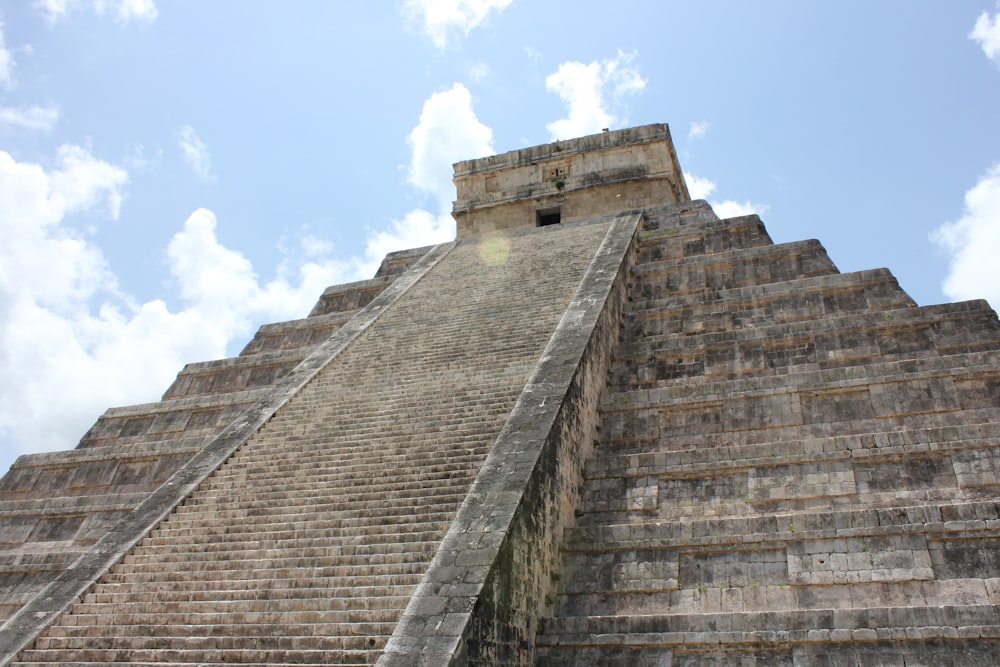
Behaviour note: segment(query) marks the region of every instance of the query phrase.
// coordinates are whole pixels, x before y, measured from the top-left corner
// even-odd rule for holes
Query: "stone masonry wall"
[[[1000,411],[1000,321],[984,301],[917,307],[884,269],[841,275],[816,240],[773,245],[756,216],[718,220],[706,205],[694,201],[686,218],[675,209],[647,211],[627,316],[601,405],[602,427],[594,458],[588,463],[578,526],[565,531],[564,570],[554,615],[544,620],[538,636],[539,666],[630,663],[642,667],[714,664],[795,665],[994,665],[1000,650]]]
[[[378,665],[528,665],[534,662],[534,633],[557,576],[559,534],[572,522],[579,495],[581,465],[590,452],[597,425],[597,401],[605,381],[609,351],[617,337],[638,214],[621,217],[615,222],[493,447],[459,513],[390,640]]]
[[[559,209],[563,222],[616,214],[626,210],[688,200],[689,196],[665,123],[622,129],[570,140],[565,140],[455,164],[455,181],[457,196],[453,210],[459,239],[535,225],[538,212]]]

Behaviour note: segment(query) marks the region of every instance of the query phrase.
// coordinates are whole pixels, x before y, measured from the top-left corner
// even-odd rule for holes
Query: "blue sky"
[[[20,453],[70,448],[106,407],[157,400],[184,363],[236,354],[261,323],[305,316],[326,285],[371,277],[384,252],[453,238],[451,162],[617,127],[667,121],[693,194],[708,198],[722,216],[757,211],[778,243],[818,237],[842,272],[887,266],[920,305],[972,298],[1000,299],[1000,3],[957,0],[945,2],[633,1],[422,0],[360,3],[296,0],[284,3],[213,0],[0,0],[0,471]]]

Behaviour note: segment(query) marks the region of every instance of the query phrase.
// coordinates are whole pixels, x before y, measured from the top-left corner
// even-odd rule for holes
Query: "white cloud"
[[[88,7],[101,15],[112,13],[117,21],[126,22],[135,19],[143,21],[152,21],[159,15],[153,0],[36,0],[35,5],[51,24],[62,19],[79,7]]]
[[[211,157],[206,146],[191,126],[184,124],[177,133],[177,142],[185,162],[202,180],[211,181],[215,179],[211,169]]]
[[[412,151],[408,174],[409,182],[425,193],[434,197],[438,208],[437,214],[418,208],[409,212],[400,220],[392,221],[390,229],[371,232],[367,240],[365,256],[360,265],[360,274],[368,276],[373,275],[385,255],[390,252],[452,241],[455,237],[455,223],[450,212],[455,193],[452,181],[452,164],[459,161],[493,154],[492,130],[478,120],[472,107],[472,95],[462,84],[456,84],[450,89],[436,93],[426,100],[418,123],[407,138]]]
[[[546,86],[549,91],[557,94],[563,99],[568,111],[567,117],[550,123],[546,126],[554,140],[572,138],[597,132],[605,128],[615,127],[628,121],[616,115],[623,104],[624,97],[642,90],[646,83],[632,62],[637,54],[619,51],[615,58],[592,62],[588,64],[572,61],[562,63],[557,70],[546,78]]]
[[[5,459],[16,453],[71,448],[107,407],[157,400],[186,362],[225,356],[231,343],[249,338],[255,323],[304,317],[326,286],[373,275],[386,252],[452,240],[455,232],[450,212],[451,162],[492,153],[492,131],[476,119],[469,92],[460,84],[430,97],[409,139],[413,153],[408,177],[417,188],[433,196],[442,209],[437,214],[416,208],[383,230],[369,233],[364,256],[335,260],[331,244],[306,232],[278,266],[275,277],[264,281],[245,255],[218,242],[216,214],[204,208],[194,211],[169,243],[164,255],[181,307],[172,311],[161,298],[138,305],[122,290],[98,246],[72,229],[71,215],[85,211],[117,217],[129,176],[123,169],[95,158],[86,148],[61,146],[51,169],[17,160],[0,151],[0,289],[0,446]]]
[[[118,167],[94,158],[87,149],[71,145],[64,145],[57,148],[57,160],[61,168],[49,175],[52,199],[61,200],[65,211],[86,210],[97,207],[102,201],[106,200],[108,212],[113,219],[118,217],[120,206],[124,198],[122,190],[128,179],[127,173]]]
[[[456,30],[467,36],[472,29],[484,23],[492,11],[502,12],[513,0],[407,0],[403,10],[411,17],[421,22],[423,29],[437,47],[442,49],[446,47],[451,33]]]
[[[12,87],[14,81],[13,74],[15,62],[11,53],[5,46],[5,40],[3,32],[4,24],[0,21],[0,87],[7,88]]]
[[[130,148],[123,159],[123,163],[131,170],[141,172],[152,171],[157,168],[163,152],[162,149],[157,149],[152,156],[148,156],[144,145],[140,142],[135,142]]]
[[[0,107],[0,126],[16,127],[29,130],[43,131],[47,132],[52,130],[58,120],[59,112],[55,107],[45,107],[34,106],[26,108]]]
[[[252,320],[262,318],[272,321],[285,320],[304,316],[327,286],[354,276],[356,272],[350,262],[339,262],[320,257],[318,261],[305,262],[296,269],[295,284],[290,280],[288,266],[283,266],[275,279],[262,284],[249,260],[240,253],[220,244],[215,235],[217,223],[214,213],[206,209],[198,209],[185,221],[183,229],[171,239],[167,251],[171,272],[179,288],[181,298],[186,305],[185,312],[212,322],[208,329],[217,343],[219,352],[214,356],[221,356],[228,341],[235,337],[249,334]],[[304,248],[315,256],[316,247],[314,239]]]
[[[478,83],[490,76],[491,70],[490,66],[486,63],[481,61],[471,63],[468,67],[468,74],[471,80]]]
[[[729,199],[730,200],[709,200],[709,203],[718,217],[722,219],[752,214],[761,214],[767,211],[768,206],[747,201],[741,202]],[[707,199],[717,190],[717,184],[709,179],[684,172],[684,177],[692,200]]]
[[[115,295],[118,287],[99,250],[61,222],[73,213],[104,208],[116,215],[128,177],[124,171],[94,158],[84,148],[63,145],[58,151],[55,168],[48,172],[37,164],[19,163],[6,152],[0,152],[0,233],[5,240],[0,249],[0,431],[12,431],[24,447],[67,443],[52,434],[71,423],[79,436],[85,428],[77,401],[89,393],[84,385],[101,380],[86,376],[89,369],[69,362],[78,347],[64,337],[73,321],[88,323],[87,302],[99,293]],[[67,374],[80,371],[75,380]]]
[[[407,213],[402,220],[393,220],[391,229],[370,233],[367,240],[365,258],[360,267],[360,273],[365,276],[372,276],[377,270],[383,258],[390,252],[452,241],[455,237],[455,222],[450,213],[442,212],[436,215],[422,209],[416,209]]]
[[[73,229],[68,219],[79,212],[117,214],[129,176],[124,170],[94,157],[78,145],[60,147],[52,169],[18,161],[0,150],[0,286],[0,441],[5,459],[16,453],[72,447],[98,415],[110,406],[157,400],[186,361],[223,357],[230,342],[247,339],[255,321],[275,321],[304,316],[326,286],[358,277],[359,260],[340,262],[330,259],[321,245],[309,240],[302,250],[312,258],[292,266],[280,265],[275,278],[261,281],[247,258],[217,242],[215,216],[204,208],[194,212],[172,239],[166,253],[169,269],[180,293],[181,309],[172,313],[161,299],[137,305],[121,290],[100,249]]]
[[[492,139],[492,130],[478,120],[472,107],[472,95],[464,85],[456,83],[450,89],[436,93],[425,101],[418,124],[409,135],[408,141],[412,149],[412,156],[408,174],[409,182],[423,191],[434,196],[442,210],[449,210],[454,196],[454,188],[452,182],[452,164],[461,160],[480,157],[493,154]]]
[[[978,43],[987,57],[1000,68],[1000,10],[991,18],[987,11],[983,11],[978,17],[973,29],[967,36]]]
[[[703,137],[707,132],[710,126],[709,122],[705,120],[695,122],[691,122],[688,137],[689,141]]]
[[[1000,163],[987,171],[973,187],[966,192],[963,215],[959,220],[943,224],[931,234],[931,240],[947,252],[950,258],[948,274],[943,283],[942,290],[952,300],[983,298],[988,299],[995,308],[1000,307],[1000,264],[996,261],[1000,254]]]
[[[768,207],[748,201],[722,200],[724,201],[711,201],[710,203],[717,216],[722,219],[743,216],[753,214],[761,214],[765,212]]]
[[[695,200],[708,198],[716,188],[716,184],[712,181],[706,178],[696,176],[685,171],[684,176],[688,189],[691,198]]]

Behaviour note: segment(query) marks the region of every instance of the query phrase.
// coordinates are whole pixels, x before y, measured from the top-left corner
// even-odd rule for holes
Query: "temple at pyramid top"
[[[568,222],[635,208],[684,202],[690,199],[666,123],[604,132],[570,140],[563,140],[492,156],[455,163],[454,180],[458,195],[453,209],[458,240],[485,233]]]

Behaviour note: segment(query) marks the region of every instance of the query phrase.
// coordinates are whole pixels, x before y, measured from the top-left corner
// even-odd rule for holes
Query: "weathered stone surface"
[[[458,243],[392,253],[372,280],[327,288],[308,318],[263,326],[238,358],[186,365],[160,402],[108,410],[73,451],[22,457],[0,482],[0,617],[0,662],[25,665],[302,664],[479,665],[987,665],[1000,653],[1000,324],[985,301],[917,307],[885,268],[841,275],[818,241],[774,244],[757,215],[720,220],[706,203],[688,200],[666,127],[655,124],[456,164]]]
[[[554,213],[563,223],[654,205],[683,202],[689,199],[686,185],[671,143],[668,126],[660,124],[603,133],[461,162],[455,165],[456,199],[453,210],[459,239],[543,224],[542,216]]]
[[[1000,576],[997,554],[998,443],[997,376],[1000,324],[984,301],[917,308],[884,270],[840,275],[814,242],[773,245],[753,218],[716,222],[704,215],[693,224],[650,211],[642,229],[635,285],[602,406],[601,436],[587,469],[578,527],[565,532],[563,573],[555,613],[540,626],[538,664],[605,663],[626,650],[653,664],[878,664],[993,664],[998,650],[996,579]],[[720,240],[719,226],[733,225],[727,242]]]

